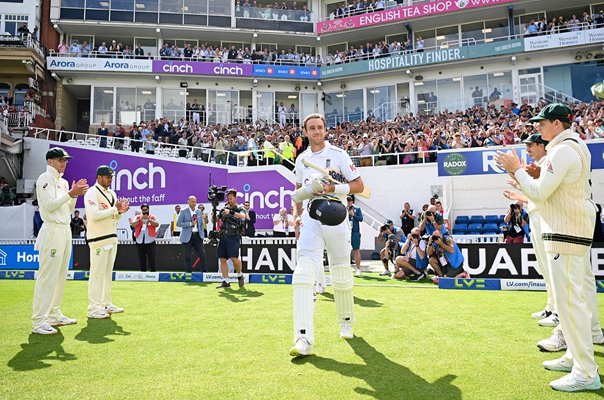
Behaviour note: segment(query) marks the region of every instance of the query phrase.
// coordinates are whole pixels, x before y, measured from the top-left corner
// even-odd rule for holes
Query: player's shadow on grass
[[[373,308],[380,307],[384,304],[383,303],[375,301],[376,300],[367,299],[363,299],[356,296],[354,296],[354,304],[362,307]],[[333,293],[325,292],[320,295],[320,296],[327,301],[334,301],[334,297]]]
[[[449,374],[442,377],[431,384],[421,377],[413,373],[409,368],[391,361],[360,337],[347,341],[355,353],[364,360],[364,364],[345,363],[323,357],[313,356],[293,359],[292,362],[296,364],[311,364],[322,370],[336,372],[342,375],[365,381],[370,388],[360,387],[353,388],[355,392],[364,395],[379,399],[389,400],[394,399],[411,399],[415,400],[422,399],[428,400],[439,399],[462,399],[461,390],[452,384],[456,376]]]
[[[76,340],[83,341],[93,344],[100,344],[114,341],[115,339],[108,337],[112,335],[125,336],[132,334],[130,332],[126,332],[113,318],[99,319],[88,318],[87,324],[75,337]]]
[[[232,288],[220,289],[219,296],[228,300],[235,303],[248,301],[251,298],[255,298],[260,297],[264,295],[264,293],[257,291],[249,290],[245,288]]]
[[[390,276],[385,277],[378,274],[369,273],[365,273],[358,277],[355,277],[355,282],[360,283],[357,281],[366,281],[364,280],[371,281],[377,281],[384,282],[390,280]]]
[[[11,368],[15,371],[27,371],[41,369],[50,367],[53,364],[45,362],[54,360],[61,361],[72,361],[77,359],[76,355],[68,353],[63,349],[62,344],[64,340],[64,336],[60,332],[54,335],[45,335],[29,334],[28,343],[21,344],[22,350],[18,353],[10,360],[8,361],[7,366]]]

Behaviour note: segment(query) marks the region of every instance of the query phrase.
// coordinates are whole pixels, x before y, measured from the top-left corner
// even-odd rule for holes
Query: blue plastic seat
[[[505,224],[504,219],[505,219],[505,215],[500,215],[499,218],[498,223],[499,225],[504,224]]]
[[[486,215],[484,219],[484,223],[487,224],[497,224],[499,221],[499,217],[496,215]]]
[[[470,219],[469,216],[461,215],[459,216],[457,216],[455,220],[455,224],[468,224]]]
[[[470,224],[478,224],[482,225],[484,222],[484,217],[480,215],[475,215],[470,217]]]
[[[478,223],[473,223],[469,225],[468,228],[467,234],[471,234],[469,235],[476,234],[482,234],[482,224]]]
[[[483,233],[486,234],[496,234],[500,233],[499,227],[497,223],[485,223],[483,227]]]
[[[468,227],[467,224],[463,223],[455,223],[453,229],[453,234],[465,235],[467,231]]]

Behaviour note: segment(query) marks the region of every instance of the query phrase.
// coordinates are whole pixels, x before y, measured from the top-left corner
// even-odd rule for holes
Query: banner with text
[[[283,167],[277,166],[272,170],[256,167],[238,171],[214,164],[192,164],[187,162],[143,156],[127,152],[114,153],[109,151],[88,149],[62,145],[72,157],[64,179],[70,181],[85,178],[90,182],[96,182],[95,171],[99,165],[109,165],[115,172],[112,187],[120,197],[129,198],[132,207],[145,203],[152,204],[182,204],[191,195],[195,195],[199,203],[208,203],[207,194],[209,185],[233,187],[237,190],[241,205],[245,199],[250,201],[250,207],[257,212],[256,229],[273,229],[272,216],[278,213],[281,207],[290,208],[294,184],[283,174],[292,174]],[[83,198],[79,197],[77,207],[83,207]]]
[[[465,259],[464,268],[472,278],[530,279],[542,279],[538,264],[536,260],[535,252],[531,244],[515,244],[511,245],[497,244],[468,244],[458,243]],[[593,274],[599,279],[604,278],[604,243],[594,243],[591,252],[591,259]],[[525,287],[531,290],[539,290],[536,286],[516,285]]]
[[[151,60],[119,59],[71,57],[47,57],[47,66],[50,71],[92,71],[115,72],[152,72],[152,64]]]
[[[604,42],[604,28],[600,28],[596,29],[589,29],[577,31],[560,33],[551,35],[541,35],[524,38],[524,45],[525,51],[533,51],[544,50],[554,48],[574,46],[596,43],[600,43]]]
[[[268,65],[262,64],[260,65],[254,65],[253,70],[253,75],[256,77],[285,78],[292,79],[296,78],[303,79],[319,79],[320,75],[320,68],[315,67],[280,65]]]
[[[324,21],[317,23],[316,30],[317,34],[321,34],[382,24],[397,22],[402,22],[417,18],[475,8],[511,3],[514,0],[438,0],[409,6],[404,6],[376,12]]]
[[[497,166],[494,157],[498,151],[511,151],[512,147],[498,147],[491,149],[487,148],[476,150],[457,151],[453,150],[446,150],[438,153],[438,176],[463,176],[470,175],[503,174],[507,172]],[[588,143],[588,147],[591,153],[591,163],[592,169],[604,169],[604,141]],[[525,147],[515,146],[514,148],[522,159],[528,162],[532,161],[528,155]]]
[[[321,78],[331,78],[336,77],[394,70],[401,70],[418,66],[461,61],[469,59],[523,52],[524,45],[521,39],[513,39],[504,41],[460,47],[435,50],[388,56],[375,59],[336,65],[321,67]]]
[[[196,75],[230,76],[249,77],[253,75],[253,68],[251,64],[221,63],[189,61],[161,60],[152,60],[152,72],[157,73]]]
[[[39,266],[39,254],[37,250],[34,250],[34,244],[21,245],[0,244],[0,270],[37,270]],[[73,269],[73,255],[69,262],[69,269]],[[50,251],[50,256],[54,257],[53,252],[53,248]]]

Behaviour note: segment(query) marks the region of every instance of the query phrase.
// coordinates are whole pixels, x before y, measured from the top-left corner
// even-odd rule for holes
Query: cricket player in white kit
[[[576,132],[569,130],[573,110],[562,104],[553,103],[544,107],[536,117],[531,118],[532,122],[538,122],[543,139],[548,140],[547,151],[547,160],[537,180],[532,179],[524,169],[515,151],[508,154],[499,152],[496,158],[499,165],[514,175],[525,195],[533,201],[540,204],[541,239],[544,243],[548,271],[563,334],[568,346],[566,354],[559,359],[544,361],[543,366],[548,370],[568,372],[570,373],[549,383],[553,389],[563,391],[598,390],[602,387],[598,371],[598,365],[595,360],[592,338],[592,316],[598,315],[595,281],[590,260],[590,249],[593,238],[596,208],[591,198],[591,155],[586,145]]]
[[[110,189],[113,177],[113,170],[107,166],[101,166],[97,168],[97,182],[87,193],[84,198],[86,214],[88,224],[86,234],[87,241],[90,248],[90,272],[88,286],[89,303],[88,308],[88,317],[98,319],[110,318],[111,314],[123,312],[123,308],[115,306],[112,302],[111,295],[112,272],[117,252],[117,222],[129,208],[128,199],[118,199],[116,193]]]
[[[34,292],[32,320],[32,333],[47,335],[56,334],[57,330],[53,326],[76,324],[77,320],[66,317],[60,311],[66,279],[66,274],[72,250],[70,223],[77,197],[83,195],[88,188],[86,180],[81,178],[78,182],[72,182],[71,190],[66,180],[62,178],[68,162],[71,157],[63,148],[52,148],[46,153],[47,167],[46,172],[42,173],[36,183],[36,194],[42,219],[44,223],[37,237],[35,249],[39,251],[39,267]]]
[[[319,114],[311,114],[304,119],[303,126],[304,133],[309,140],[309,148],[297,157],[296,164],[296,191],[291,199],[295,202],[294,213],[296,234],[298,238],[297,249],[297,263],[293,277],[294,346],[290,350],[290,355],[295,357],[313,354],[314,339],[314,302],[313,289],[317,276],[318,266],[322,266],[324,247],[327,251],[336,308],[337,319],[341,326],[341,338],[353,338],[352,325],[354,321],[353,278],[353,271],[350,265],[351,242],[346,209],[346,196],[350,193],[361,193],[364,188],[363,181],[347,153],[325,141],[325,118]],[[307,160],[316,165],[334,172],[332,176],[343,183],[336,184],[315,180],[318,171],[303,164],[302,160]],[[335,197],[337,201],[322,199],[326,194]],[[310,212],[306,207],[312,202]]]

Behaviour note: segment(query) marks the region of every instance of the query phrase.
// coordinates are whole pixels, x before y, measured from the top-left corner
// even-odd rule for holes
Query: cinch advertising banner
[[[202,62],[194,61],[159,60],[152,60],[152,72],[157,73],[196,75],[230,76],[249,77],[253,76],[253,68],[251,64],[227,63]]]
[[[417,18],[475,8],[511,3],[514,0],[437,0],[414,5],[394,8],[382,11],[318,22],[316,26],[316,33],[320,34],[333,32],[395,22],[401,22]]]
[[[293,79],[291,78],[310,79],[319,79],[320,75],[320,68],[315,67],[280,65],[271,65],[261,64],[253,66],[253,75],[257,77],[284,78]]]
[[[47,66],[50,71],[93,71],[116,72],[152,72],[152,60],[125,59],[105,58],[64,57],[47,57]]]
[[[181,204],[191,195],[195,195],[200,203],[208,203],[207,194],[210,185],[233,187],[238,191],[239,203],[250,200],[250,206],[257,214],[256,229],[273,229],[272,216],[278,214],[281,207],[291,208],[291,195],[295,189],[295,184],[282,174],[291,173],[281,166],[275,166],[273,170],[259,169],[263,167],[252,167],[245,169],[231,170],[227,167],[204,163],[192,164],[174,159],[166,159],[144,156],[128,152],[115,152],[99,150],[93,150],[65,145],[61,145],[72,157],[64,178],[69,182],[85,177],[90,182],[96,182],[95,172],[99,165],[109,165],[115,172],[112,187],[120,197],[128,198],[131,206],[138,206],[144,203],[152,205],[173,204]],[[84,207],[83,196],[78,198],[76,207]]]
[[[498,151],[508,152],[513,150],[517,151],[519,157],[528,163],[532,161],[528,155],[524,146],[504,147],[499,146],[490,148],[472,149],[462,151],[446,150],[438,152],[437,163],[438,161],[438,176],[461,176],[474,175],[497,174],[505,174],[506,171],[498,167],[494,158]],[[592,169],[604,169],[604,141],[588,143],[588,147],[591,153],[591,163]]]
[[[32,244],[22,245],[0,244],[0,270],[37,270],[39,267],[39,255],[38,251],[34,250],[34,245]],[[68,269],[73,269],[73,255],[70,259]],[[51,257],[52,255],[52,248],[51,250]]]

